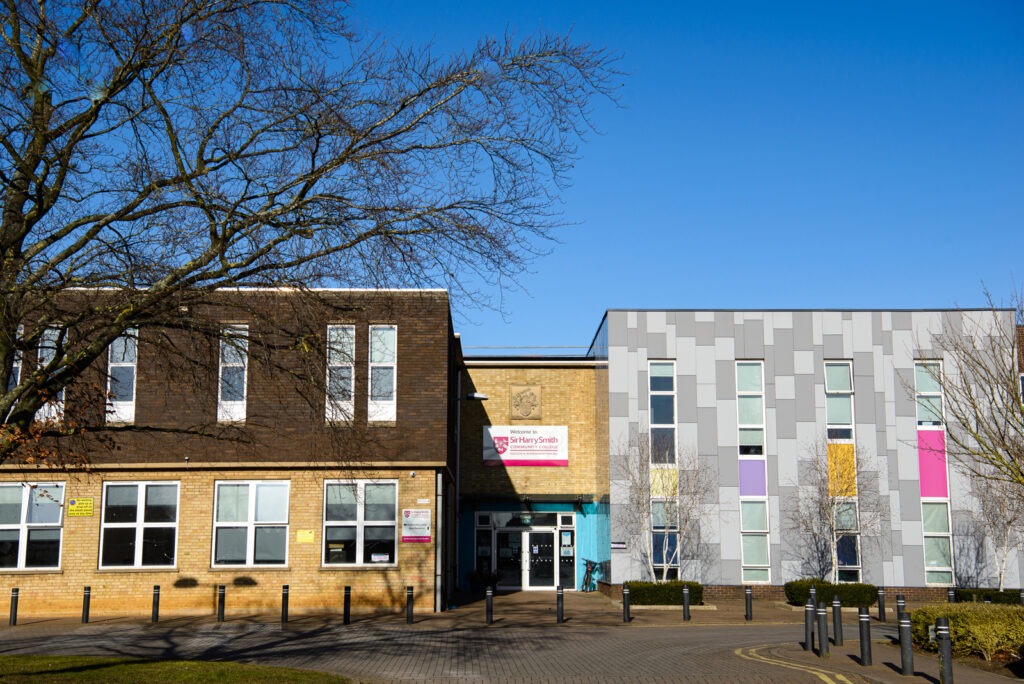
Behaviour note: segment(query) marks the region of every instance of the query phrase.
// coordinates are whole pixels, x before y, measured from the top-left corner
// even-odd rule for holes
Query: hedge
[[[788,603],[795,605],[805,605],[810,595],[810,590],[812,586],[816,588],[816,595],[819,602],[823,601],[830,604],[834,596],[838,595],[843,606],[851,607],[872,606],[877,600],[877,587],[871,584],[855,583],[849,583],[833,584],[825,580],[811,578],[788,582],[783,586]]]
[[[989,661],[995,656],[1018,657],[1024,647],[1024,606],[991,605],[972,603],[931,605],[915,610],[911,613],[913,643],[923,649],[935,651],[938,645],[930,641],[929,630],[939,616],[949,618],[953,655],[960,657],[971,655],[978,655]]]
[[[703,601],[703,588],[700,583],[691,581],[671,581],[663,582],[631,581],[627,583],[630,590],[630,603],[637,605],[683,605],[683,587],[689,587],[691,605],[700,605]]]
[[[1021,605],[1020,590],[1005,590],[1001,592],[995,589],[967,589],[957,588],[956,593],[957,601],[962,602],[972,602],[983,603],[987,600],[994,604],[1017,605]]]

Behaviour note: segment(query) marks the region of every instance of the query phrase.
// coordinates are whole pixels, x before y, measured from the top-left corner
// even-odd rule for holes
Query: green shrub
[[[1016,605],[1020,605],[1021,603],[1019,590],[1006,590],[1001,592],[995,589],[975,589],[957,588],[956,593],[957,601],[962,602],[972,602],[983,603],[987,600],[994,604]]]
[[[939,616],[949,618],[953,656],[979,655],[989,661],[995,656],[1017,656],[1024,647],[1024,607],[971,603],[929,605],[911,612],[913,642],[921,648],[935,651],[938,645],[929,640],[929,628]]]
[[[810,578],[788,582],[783,586],[788,603],[795,605],[804,605],[809,597],[811,586],[815,587],[818,601],[830,604],[834,596],[838,595],[843,605],[849,607],[872,606],[877,600],[877,589],[875,585],[859,583],[849,583],[833,584],[827,581],[815,578]]]
[[[630,598],[631,604],[642,605],[683,605],[683,587],[689,587],[691,605],[698,605],[703,603],[703,587],[699,582],[685,581],[651,582],[639,581],[631,581],[627,583],[630,590]]]

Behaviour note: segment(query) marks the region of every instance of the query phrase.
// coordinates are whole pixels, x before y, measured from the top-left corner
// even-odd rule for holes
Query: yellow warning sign
[[[71,517],[92,517],[94,514],[94,498],[90,497],[86,498],[73,498],[68,501],[67,515]]]

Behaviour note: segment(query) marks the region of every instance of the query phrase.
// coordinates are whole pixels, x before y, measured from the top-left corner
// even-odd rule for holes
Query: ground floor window
[[[652,542],[651,546],[652,564],[655,575],[654,580],[673,580],[678,578],[680,556],[677,505],[676,501],[669,499],[653,499],[651,503],[652,521]]]
[[[948,585],[953,583],[953,561],[948,502],[942,501],[922,502],[922,516],[924,536],[924,556],[926,576],[926,584],[943,584]]]
[[[218,481],[216,485],[213,556],[215,565],[236,566],[282,565],[287,563],[289,497],[290,482],[286,481]]]
[[[741,501],[741,542],[742,564],[742,583],[765,583],[770,581],[770,567],[767,501]]]
[[[100,562],[101,567],[174,567],[176,559],[178,492],[178,482],[153,482],[149,483],[115,482],[104,484]]]
[[[329,565],[392,564],[397,563],[397,481],[327,481],[325,485],[324,510],[324,540],[323,563]]]
[[[58,568],[60,564],[62,533],[62,512],[64,497],[64,483],[17,483],[0,485],[0,567],[24,569],[39,568]]]

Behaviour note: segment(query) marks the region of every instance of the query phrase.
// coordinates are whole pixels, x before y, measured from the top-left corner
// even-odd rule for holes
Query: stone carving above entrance
[[[540,420],[542,408],[541,401],[541,385],[510,385],[510,412],[512,420]]]

